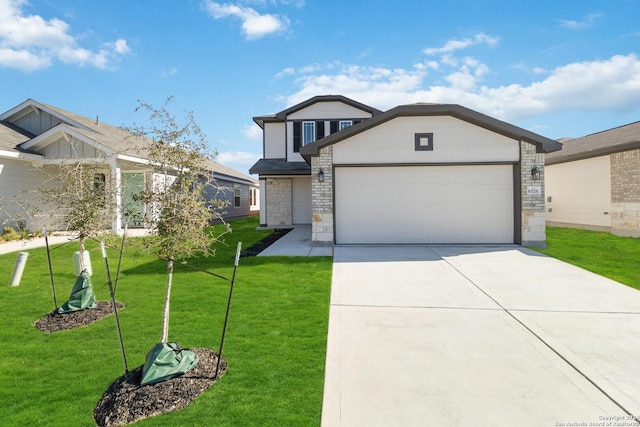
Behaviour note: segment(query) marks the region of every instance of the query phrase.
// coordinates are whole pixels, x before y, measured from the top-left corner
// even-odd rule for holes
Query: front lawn
[[[609,233],[591,231],[569,228],[547,227],[547,249],[537,251],[588,270],[638,289],[640,289],[640,239],[629,238],[614,236]]]
[[[142,426],[316,426],[320,420],[332,260],[328,257],[247,257],[240,260],[223,357],[229,362],[229,370],[221,379],[184,410],[148,419],[136,424]],[[84,328],[45,335],[32,324],[53,309],[45,248],[31,250],[20,287],[7,287],[17,254],[0,255],[0,403],[0,418],[2,426],[95,426],[92,415],[95,405],[111,382],[124,373],[113,315]],[[147,352],[161,337],[161,323],[166,279],[164,262],[127,248],[116,299],[127,306],[119,313],[130,370],[142,365]],[[218,350],[230,283],[177,265],[174,277],[169,340],[180,342],[185,348],[200,347]],[[225,236],[226,244],[218,244],[216,257],[192,260],[193,264],[231,278],[237,241],[242,241],[244,249],[270,233],[255,230],[259,220],[254,218],[232,222],[234,232]],[[74,281],[72,254],[78,246],[72,243],[52,252],[59,305],[66,301]],[[108,300],[109,296],[99,245],[89,241],[93,271],[92,281],[97,300]],[[109,255],[113,276],[118,253],[111,249]]]

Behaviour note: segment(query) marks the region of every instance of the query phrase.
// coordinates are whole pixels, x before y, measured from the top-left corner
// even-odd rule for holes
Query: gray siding
[[[45,147],[44,152],[46,159],[71,158],[89,158],[93,159],[100,158],[105,158],[105,154],[94,147],[74,137],[71,143],[67,142],[63,137]]]
[[[53,127],[61,123],[61,120],[44,111],[40,111],[39,114],[32,112],[13,122],[13,124],[35,135],[40,135]]]
[[[0,158],[0,231],[6,225],[15,227],[15,217],[22,216],[26,213],[14,203],[14,198],[23,202],[29,200],[33,206],[39,208],[38,197],[37,191],[43,184],[43,178],[40,173],[32,167],[26,162],[18,160]],[[31,230],[35,230],[39,229],[44,225],[43,221],[50,215],[38,215],[36,218],[32,217],[27,221],[27,227]]]
[[[246,184],[240,184],[225,180],[217,179],[215,187],[209,187],[205,195],[207,200],[217,200],[226,201],[227,205],[223,210],[223,217],[225,220],[234,219],[245,217],[252,215],[258,214],[258,211],[252,210],[251,211],[249,190],[250,186]],[[238,186],[240,189],[240,207],[234,207],[234,186]]]

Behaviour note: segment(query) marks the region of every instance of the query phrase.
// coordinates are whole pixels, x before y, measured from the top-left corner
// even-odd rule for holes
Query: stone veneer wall
[[[266,181],[266,187],[268,196],[266,199],[266,214],[267,226],[272,227],[282,225],[292,225],[292,178],[268,178]]]
[[[521,201],[522,215],[521,244],[525,246],[546,247],[546,231],[545,214],[544,163],[545,165],[544,153],[536,153],[536,146],[522,141],[520,146],[521,158]],[[535,165],[541,168],[540,180],[532,180],[531,169]],[[541,187],[541,195],[528,195],[528,187]]]
[[[334,240],[333,205],[333,189],[332,146],[328,146],[320,149],[319,156],[311,158],[312,196],[312,241],[317,244],[332,244]],[[324,182],[318,182],[318,174],[321,169],[324,175]]]
[[[635,237],[640,237],[640,149],[618,153],[610,155],[611,163],[611,233],[618,236]]]

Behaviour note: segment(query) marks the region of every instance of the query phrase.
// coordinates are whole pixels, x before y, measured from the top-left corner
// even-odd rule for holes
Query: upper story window
[[[300,147],[311,143],[325,136],[325,121],[298,121],[293,123],[293,144],[294,152],[299,152]]]
[[[302,145],[308,145],[316,140],[316,135],[315,122],[302,122]]]
[[[342,130],[348,127],[352,126],[353,122],[350,120],[343,120],[339,121],[339,130]]]
[[[359,120],[336,120],[330,121],[330,133],[332,134],[334,133],[342,130],[358,123],[362,121],[363,120],[357,119]]]

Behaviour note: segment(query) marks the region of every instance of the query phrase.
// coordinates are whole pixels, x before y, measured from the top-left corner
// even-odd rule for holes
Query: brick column
[[[311,158],[312,196],[312,240],[315,245],[328,245],[333,244],[334,240],[333,205],[333,172],[332,147],[328,146],[320,149],[319,156]],[[321,169],[324,175],[324,181],[319,183],[318,174]]]
[[[536,153],[536,149],[535,145],[521,141],[520,147],[521,161],[521,207],[522,211],[521,218],[522,222],[521,235],[522,246],[546,247],[545,197],[544,182],[544,153]],[[541,171],[539,180],[534,180],[532,176],[531,171],[534,166],[538,166]]]
[[[640,237],[640,149],[611,154],[611,233],[615,235],[629,237]]]
[[[274,227],[283,225],[292,226],[292,182],[291,178],[269,178],[266,180],[267,194],[269,195],[266,201],[267,219],[267,226]]]

